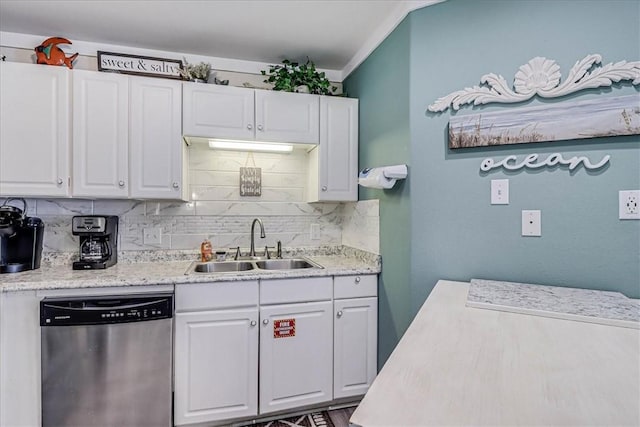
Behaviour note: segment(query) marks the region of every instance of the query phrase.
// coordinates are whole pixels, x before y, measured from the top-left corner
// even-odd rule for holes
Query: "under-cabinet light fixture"
[[[293,151],[293,145],[283,144],[267,143],[236,140],[225,140],[209,139],[209,147],[213,149],[229,150],[234,151],[249,151],[266,152],[289,153]]]

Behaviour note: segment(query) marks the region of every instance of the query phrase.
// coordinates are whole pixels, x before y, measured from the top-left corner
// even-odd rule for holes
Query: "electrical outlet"
[[[146,245],[154,245],[161,244],[162,237],[162,232],[161,228],[157,227],[158,228],[143,228],[143,243]]]
[[[541,236],[541,210],[522,210],[522,236]]]
[[[509,205],[509,179],[496,179],[491,181],[491,205]]]
[[[625,190],[623,191],[619,191],[619,219],[640,219],[640,190]]]
[[[310,239],[313,240],[320,240],[320,225],[318,224],[311,224],[310,229]]]

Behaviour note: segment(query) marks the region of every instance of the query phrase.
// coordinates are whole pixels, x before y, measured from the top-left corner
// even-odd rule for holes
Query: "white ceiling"
[[[118,46],[123,46],[207,57],[224,58],[271,64],[278,63],[285,58],[302,61],[308,56],[321,69],[339,71],[338,75],[345,76],[357,66],[393,29],[409,11],[438,1],[431,0],[411,1],[389,0],[233,0],[185,1],[55,0],[36,1],[28,0],[0,0],[0,30],[5,39],[9,39],[8,33],[17,33],[44,36],[59,36],[78,41]]]

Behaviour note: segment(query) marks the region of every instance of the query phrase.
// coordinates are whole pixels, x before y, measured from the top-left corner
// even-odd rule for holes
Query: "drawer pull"
[[[356,277],[355,279],[355,283],[360,283],[361,279],[360,277]]]

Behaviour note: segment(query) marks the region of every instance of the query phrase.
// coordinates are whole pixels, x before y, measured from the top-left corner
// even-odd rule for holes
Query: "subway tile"
[[[115,215],[121,217],[127,215],[145,215],[145,204],[143,201],[133,200],[95,200],[93,203],[93,210],[96,215]]]
[[[146,202],[146,215],[151,216],[184,216],[195,215],[195,202]]]
[[[77,215],[89,215],[93,213],[93,201],[89,200],[75,199],[38,199],[37,204],[37,215],[68,215],[72,216]]]

